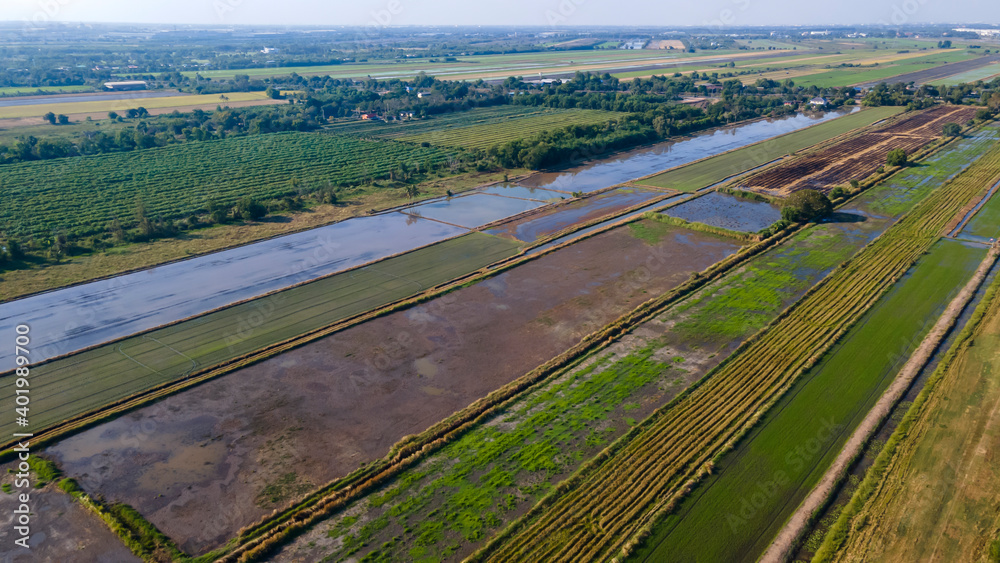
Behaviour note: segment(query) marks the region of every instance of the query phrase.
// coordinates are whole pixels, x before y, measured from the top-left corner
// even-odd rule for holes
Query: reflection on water
[[[504,183],[477,190],[479,192],[511,197],[536,200],[541,201],[556,201],[570,197],[569,194],[562,193],[549,190],[531,187],[527,187],[515,184]]]
[[[662,143],[649,147],[628,151],[614,157],[562,171],[534,175],[519,183],[524,185],[572,192],[576,191],[589,192],[634,179],[773,137],[791,132],[845,115],[846,111],[828,113],[818,117],[799,114],[792,117],[762,120],[749,124],[723,128],[681,141]]]
[[[545,205],[544,202],[503,197],[480,193],[470,195],[439,200],[402,210],[401,213],[410,214],[472,229],[514,215]]]
[[[573,225],[608,215],[616,211],[634,206],[662,195],[662,192],[631,188],[620,188],[559,207],[512,224],[508,223],[487,231],[491,235],[507,234],[523,242],[533,242],[542,236],[556,233]]]
[[[467,231],[450,225],[395,213],[363,217],[142,271],[37,295],[0,305],[0,333],[13,333],[15,324],[27,324],[32,327],[33,359],[38,361],[125,336],[272,291],[458,235]],[[0,371],[14,368],[12,350],[0,347]],[[513,203],[533,203],[510,199]]]
[[[671,208],[663,212],[672,217],[731,230],[751,233],[759,231],[769,226],[781,218],[780,209],[768,203],[752,201],[717,192],[710,193]]]

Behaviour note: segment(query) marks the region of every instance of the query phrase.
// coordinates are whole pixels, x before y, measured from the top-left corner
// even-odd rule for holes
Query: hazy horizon
[[[508,0],[504,2],[482,2],[472,5],[454,0],[361,0],[354,2],[319,2],[315,0],[286,0],[277,11],[274,4],[257,0],[148,0],[140,4],[130,0],[0,0],[1,18],[6,21],[206,25],[263,25],[404,26],[441,25],[602,26],[725,27],[750,26],[825,26],[880,24],[891,25],[921,24],[1000,23],[1000,4],[992,0],[965,0],[953,2],[938,0],[845,0],[828,6],[790,2],[786,0],[708,0],[700,3],[584,0]]]

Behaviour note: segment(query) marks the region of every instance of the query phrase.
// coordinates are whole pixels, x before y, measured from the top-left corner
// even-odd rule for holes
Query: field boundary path
[[[823,507],[865,445],[912,383],[952,328],[960,315],[975,295],[1000,255],[1000,243],[995,243],[971,279],[953,300],[901,370],[893,382],[847,441],[837,458],[789,520],[759,561],[763,563],[782,563],[788,559],[798,539],[808,528],[813,515]]]

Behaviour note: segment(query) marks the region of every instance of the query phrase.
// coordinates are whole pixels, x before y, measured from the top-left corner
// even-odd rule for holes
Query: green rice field
[[[939,242],[908,274],[865,315],[816,367],[802,377],[739,445],[717,463],[715,473],[693,491],[676,512],[663,519],[631,561],[756,561],[801,501],[825,471],[857,424],[861,421],[953,297],[968,280],[986,254],[985,249],[947,240]]]
[[[339,274],[78,354],[33,368],[31,419],[34,431],[151,388],[183,378],[195,371],[221,363],[406,297],[474,271],[488,264],[515,254],[519,248],[514,241],[479,233],[472,233],[351,271]],[[13,384],[1,386],[0,400],[13,402],[14,388]],[[3,432],[16,431],[12,421],[1,426]]]
[[[398,139],[414,143],[429,143],[435,146],[474,149],[484,149],[513,140],[524,138],[555,128],[561,128],[573,125],[592,125],[601,124],[620,117],[620,114],[599,110],[570,109],[557,112],[540,112],[536,114],[492,123],[487,127],[472,125],[461,127],[439,129],[419,134],[402,136]]]
[[[1000,74],[1000,64],[991,64],[980,68],[975,69],[939,80],[930,82],[932,85],[941,86],[950,86],[965,83],[973,83],[980,80],[989,81]]]
[[[962,234],[968,234],[980,237],[989,238],[995,238],[1000,237],[1000,197],[995,193],[979,210],[962,231]]]
[[[731,176],[767,163],[788,154],[793,153],[828,139],[871,124],[900,113],[903,108],[893,107],[881,107],[869,109],[842,117],[760,143],[739,149],[705,160],[693,163],[637,182],[639,184],[690,192],[719,182]]]

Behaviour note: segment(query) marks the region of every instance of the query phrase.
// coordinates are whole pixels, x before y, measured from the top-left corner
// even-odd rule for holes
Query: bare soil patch
[[[886,164],[886,157],[891,150],[902,149],[908,154],[912,154],[941,135],[945,124],[951,122],[965,124],[974,114],[977,108],[947,105],[935,107],[903,118],[886,127],[846,139],[810,154],[792,160],[754,175],[740,183],[740,188],[763,193],[778,197],[786,197],[796,191],[804,189],[812,189],[826,193],[839,185],[844,185],[853,180],[861,181]]]

